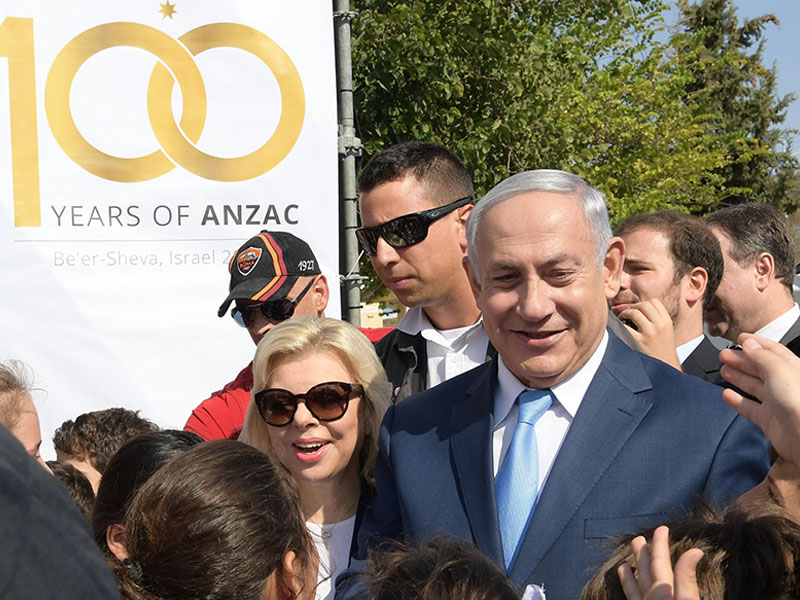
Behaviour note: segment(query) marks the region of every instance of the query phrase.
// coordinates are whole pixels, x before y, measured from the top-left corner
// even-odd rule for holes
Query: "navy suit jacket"
[[[577,599],[583,586],[610,549],[602,543],[614,535],[657,525],[693,506],[699,495],[717,505],[759,483],[768,469],[767,441],[758,429],[727,406],[721,398],[722,390],[635,351],[630,350],[611,333],[605,356],[586,393],[555,460],[509,577],[520,589],[529,583],[544,584],[548,600]],[[359,534],[359,548],[349,570],[337,580],[337,598],[366,598],[360,573],[368,547],[388,537],[423,542],[441,533],[471,541],[498,563],[503,564],[492,467],[493,400],[497,380],[496,359],[391,407],[383,422],[376,470],[377,498],[366,514]]]

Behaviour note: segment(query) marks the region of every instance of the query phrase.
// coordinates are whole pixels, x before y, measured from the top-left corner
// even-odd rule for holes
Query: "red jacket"
[[[195,433],[205,440],[222,439],[237,439],[242,430],[246,411],[250,398],[250,393],[253,383],[252,362],[239,373],[234,381],[227,384],[223,389],[216,392],[194,409],[183,430]]]

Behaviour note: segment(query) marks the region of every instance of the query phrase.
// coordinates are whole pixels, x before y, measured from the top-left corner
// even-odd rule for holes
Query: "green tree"
[[[725,140],[728,146],[727,160],[717,171],[724,179],[723,203],[732,203],[755,200],[772,203],[790,212],[797,208],[798,162],[792,154],[789,134],[796,132],[778,127],[784,122],[788,105],[794,100],[793,94],[778,98],[776,70],[763,65],[764,36],[767,26],[780,23],[772,13],[753,19],[739,20],[731,0],[705,0],[691,4],[686,0],[678,0],[680,31],[695,38],[694,60],[688,63],[692,78],[687,85],[687,102],[700,105],[711,116],[714,135]]]
[[[711,69],[732,58],[707,52],[710,32],[684,30],[659,38],[665,6],[660,0],[520,0],[483,0],[472,2],[409,0],[361,0],[353,5],[361,14],[353,23],[354,93],[366,158],[389,145],[412,139],[436,141],[451,149],[470,168],[479,196],[510,174],[534,168],[559,168],[581,175],[607,195],[613,223],[632,213],[669,207],[701,215],[714,209],[732,188],[726,175],[732,161],[742,161],[736,149],[754,146],[740,128],[721,128],[723,106],[715,102],[717,90],[700,82],[696,61]],[[365,297],[381,288],[366,260],[363,271],[370,275]],[[748,153],[766,157],[770,153],[760,147]]]

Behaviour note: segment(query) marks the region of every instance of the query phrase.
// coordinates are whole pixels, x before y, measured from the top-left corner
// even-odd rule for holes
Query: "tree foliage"
[[[470,168],[479,196],[508,175],[528,169],[559,168],[581,175],[607,195],[613,222],[630,214],[668,207],[702,215],[733,195],[757,191],[759,199],[774,201],[790,185],[791,177],[779,186],[765,179],[757,186],[747,183],[756,156],[770,166],[772,177],[779,169],[768,135],[754,136],[744,123],[725,122],[719,88],[707,82],[721,80],[716,70],[737,62],[732,53],[709,50],[713,33],[708,27],[684,25],[669,37],[663,31],[664,4],[659,0],[477,0],[473,2],[410,0],[361,0],[353,3],[360,15],[353,23],[353,61],[356,107],[366,158],[392,144],[414,139],[439,142],[453,151]],[[774,72],[762,68],[752,87],[770,98],[774,96]],[[778,110],[759,122],[760,131],[769,132],[789,98],[772,104]],[[744,171],[741,180],[730,177],[735,164]],[[756,40],[752,24],[740,39]],[[746,110],[743,104],[739,113],[743,120]],[[758,52],[751,62],[760,65]]]
[[[730,0],[704,0],[694,5],[685,0],[679,0],[680,30],[698,39],[701,49],[687,63],[692,77],[687,86],[687,102],[701,105],[712,118],[710,122],[715,136],[729,140],[727,161],[716,171],[724,178],[724,203],[732,203],[753,200],[770,202],[790,211],[797,208],[797,161],[792,154],[788,134],[796,132],[777,127],[785,120],[786,108],[794,99],[793,95],[777,97],[777,77],[775,67],[768,68],[762,63],[766,27],[771,24],[779,25],[778,19],[772,14],[740,21]]]

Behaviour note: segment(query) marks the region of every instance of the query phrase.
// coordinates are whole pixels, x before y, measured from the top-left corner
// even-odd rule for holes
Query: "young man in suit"
[[[469,173],[462,163],[444,147],[430,142],[410,141],[387,148],[373,157],[359,174],[360,212],[363,225],[356,233],[378,276],[408,310],[395,329],[376,344],[376,349],[393,387],[396,402],[486,362],[489,346],[480,315],[461,264],[466,252],[465,224],[475,200],[473,187]]]
[[[616,234],[625,242],[625,256],[619,291],[611,302],[611,309],[622,322],[630,324],[631,335],[636,338],[644,352],[690,374],[719,385],[724,383],[719,373],[721,364],[716,347],[703,334],[703,310],[714,295],[723,274],[723,259],[719,243],[709,228],[698,219],[673,211],[664,210],[630,216],[617,227]]]
[[[487,333],[499,356],[492,361],[390,407],[383,423],[376,466],[377,498],[363,519],[356,558],[337,582],[337,598],[366,597],[355,575],[370,548],[387,537],[423,542],[441,533],[469,540],[504,567],[517,587],[543,583],[549,600],[576,599],[593,566],[605,559],[607,537],[662,522],[669,515],[681,514],[702,495],[711,503],[723,502],[758,483],[768,468],[766,439],[757,429],[722,402],[720,389],[629,348],[607,329],[607,302],[617,294],[624,255],[624,242],[611,236],[604,196],[578,177],[559,171],[530,171],[513,176],[492,189],[471,212],[467,229],[469,259],[465,266]]]
[[[724,273],[720,284],[705,314],[705,323],[709,334],[723,337],[735,344],[740,333],[752,333],[789,346],[797,354],[796,346],[800,337],[800,308],[793,300],[793,284],[795,273],[795,247],[791,231],[783,215],[774,207],[768,204],[748,203],[724,208],[706,217],[705,221],[719,240],[724,259]]]

